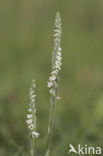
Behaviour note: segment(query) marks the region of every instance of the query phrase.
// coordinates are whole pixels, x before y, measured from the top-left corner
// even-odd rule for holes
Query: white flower
[[[31,107],[30,109],[28,109],[29,112],[33,112],[32,111]],[[30,105],[30,104],[29,103],[29,105]]]
[[[59,47],[59,51],[63,50],[61,49],[63,48]]]
[[[57,95],[57,100],[60,100],[62,98],[58,96]]]
[[[32,119],[28,119],[30,120],[26,120],[26,121],[28,125],[32,123]]]
[[[61,69],[62,62],[61,64],[62,58],[62,48],[60,47],[61,37],[61,18],[59,13],[57,12],[55,21],[55,25],[56,27],[54,31],[55,32],[54,37],[54,48],[52,54],[52,70],[50,78],[49,76],[49,81],[47,86],[48,86],[49,89],[50,87],[50,94],[55,95],[55,91],[54,89],[57,83],[58,83],[59,77],[59,72]]]
[[[32,118],[32,114],[28,114],[27,116],[28,120],[30,118]]]
[[[40,134],[37,132],[33,131],[32,133],[32,137],[33,139],[37,138]]]
[[[55,63],[57,66],[61,66],[63,64],[59,61],[57,59]]]
[[[28,127],[28,129],[32,131],[35,127],[34,124],[30,124]]]
[[[59,33],[61,31],[57,29],[56,29],[53,31]]]
[[[55,38],[54,41],[54,43],[55,41],[57,45],[59,41],[59,38]]]
[[[56,65],[56,68],[58,71],[62,69],[61,68],[59,65]]]
[[[56,58],[59,62],[60,61],[62,60],[62,57],[57,55]]]
[[[53,81],[57,78],[55,77],[57,76],[54,75],[50,76],[49,80],[52,81]]]
[[[35,101],[35,99],[31,98],[31,103],[34,103]]]
[[[30,96],[33,98],[37,97],[36,96],[35,94]]]
[[[57,70],[55,70],[51,72],[51,75],[57,75],[58,74]]]
[[[57,32],[56,34],[52,35],[55,37],[58,37],[59,36]],[[55,40],[54,39],[54,41],[55,41]]]
[[[26,122],[28,126],[28,128],[30,132],[31,136],[33,139],[39,136],[39,133],[36,132],[36,114],[35,99],[36,95],[35,94],[35,88],[36,84],[35,86],[35,80],[33,80],[32,83],[32,85],[30,89],[29,95],[30,105],[29,103],[30,109],[29,107],[28,112],[32,113],[31,114],[27,114],[27,118]]]
[[[63,54],[61,52],[57,52],[57,55],[60,56]]]
[[[53,82],[48,82],[48,87],[49,89],[52,85],[53,87]]]
[[[30,96],[31,97],[34,93],[34,91],[30,89],[29,97]]]

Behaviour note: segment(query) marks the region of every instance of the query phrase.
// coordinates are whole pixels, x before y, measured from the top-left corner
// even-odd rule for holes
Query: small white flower
[[[57,33],[56,33],[52,36],[57,37],[60,35]]]
[[[49,80],[52,81],[53,81],[57,78],[55,77],[57,76],[54,75],[50,76]]]
[[[35,94],[30,97],[34,98],[36,97],[36,96]]]
[[[59,38],[55,38],[54,41],[55,42],[59,42]]]
[[[53,87],[53,82],[51,81],[52,82],[48,82],[48,87],[49,89],[52,85]]]
[[[30,112],[32,112],[32,109],[30,108],[27,110]]]
[[[31,131],[35,128],[34,124],[30,124],[28,127],[28,129],[32,130]]]
[[[57,65],[56,64],[56,68],[58,71],[61,70],[61,67]]]
[[[62,55],[61,52],[57,52],[57,55],[60,56]]]
[[[31,98],[31,103],[34,103],[35,101],[35,99]]]
[[[55,70],[51,72],[51,75],[57,75],[58,71],[57,73],[57,70]]]
[[[57,59],[55,63],[57,66],[61,66],[63,64],[59,61]]]
[[[32,114],[28,114],[27,116],[28,120],[30,118],[32,118]]]
[[[56,59],[59,61],[63,60],[62,59],[62,57],[60,56],[56,56]]]
[[[30,89],[30,91],[29,95],[32,96],[34,93],[34,91]]]
[[[56,29],[53,31],[58,33],[61,32],[57,29]]]
[[[58,50],[61,51],[62,49],[60,46]]]
[[[28,125],[32,123],[32,119],[28,119],[30,120],[26,120],[26,121]]]
[[[33,131],[32,134],[32,138],[37,138],[40,134],[37,132]]]
[[[57,100],[60,100],[62,98],[58,96],[57,95]]]

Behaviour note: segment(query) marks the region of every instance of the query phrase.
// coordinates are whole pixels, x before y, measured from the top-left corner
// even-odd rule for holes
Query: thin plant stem
[[[62,62],[61,64],[62,56],[62,52],[61,52],[62,50],[60,46],[61,38],[61,18],[59,12],[57,12],[55,22],[55,27],[56,27],[54,31],[57,32],[54,35],[55,39],[54,40],[54,48],[52,54],[52,70],[50,78],[49,76],[48,88],[50,88],[49,93],[50,91],[51,96],[50,113],[49,121],[48,132],[47,146],[46,150],[46,155],[44,156],[51,156],[51,149],[52,135],[54,123],[54,120],[55,110],[57,98],[58,99],[60,98],[56,95],[58,95],[59,81],[59,72],[61,69]]]
[[[51,95],[51,102],[50,113],[49,124],[48,129],[48,133],[47,146],[48,152],[49,150],[48,156],[51,156],[51,146],[52,138],[52,134],[54,123],[55,110],[57,98],[57,93],[58,89],[59,88],[55,87],[55,95]]]
[[[34,139],[31,139],[31,156],[34,156]]]

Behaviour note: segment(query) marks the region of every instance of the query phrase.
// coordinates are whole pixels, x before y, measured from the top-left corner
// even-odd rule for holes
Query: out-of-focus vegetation
[[[61,73],[60,90],[60,96],[63,98],[58,103],[56,109],[52,151],[52,156],[67,156],[68,149],[70,143],[76,146],[80,143],[81,145],[85,144],[95,146],[101,146],[103,149],[103,1],[91,0],[12,0],[0,0],[0,156],[28,156],[30,141],[25,121],[28,105],[28,93],[31,82],[34,77],[37,79],[37,102],[36,100],[37,108],[37,126],[40,136],[37,140],[37,152],[36,156],[43,156],[45,151],[45,144],[47,137],[47,129],[49,113],[50,102],[48,90],[46,86],[51,69],[50,70],[51,62],[51,54],[53,47],[53,38],[54,20],[56,11],[60,11],[62,19],[62,24],[63,30],[62,34],[63,64]]]

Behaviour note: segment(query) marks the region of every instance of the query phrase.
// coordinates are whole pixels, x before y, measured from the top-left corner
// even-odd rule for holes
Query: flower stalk
[[[35,86],[36,88],[35,80],[33,80],[32,83],[29,93],[29,109],[28,110],[29,114],[27,114],[27,118],[26,122],[29,130],[29,133],[31,137],[31,156],[34,156],[34,144],[35,140],[39,135],[38,131],[37,133],[36,130],[36,114],[35,99],[36,96],[35,91]]]
[[[51,98],[50,115],[49,122],[48,131],[47,148],[46,156],[50,156],[51,154],[51,148],[52,134],[54,122],[54,118],[56,103],[59,98],[58,96],[59,82],[59,71],[60,73],[62,62],[61,64],[62,56],[62,52],[61,52],[62,50],[60,46],[61,40],[61,18],[59,12],[57,12],[55,20],[55,28],[54,33],[55,31],[54,38],[55,36],[54,41],[54,48],[52,54],[52,70],[50,78],[49,76],[48,88],[50,88],[49,93],[50,91]]]

